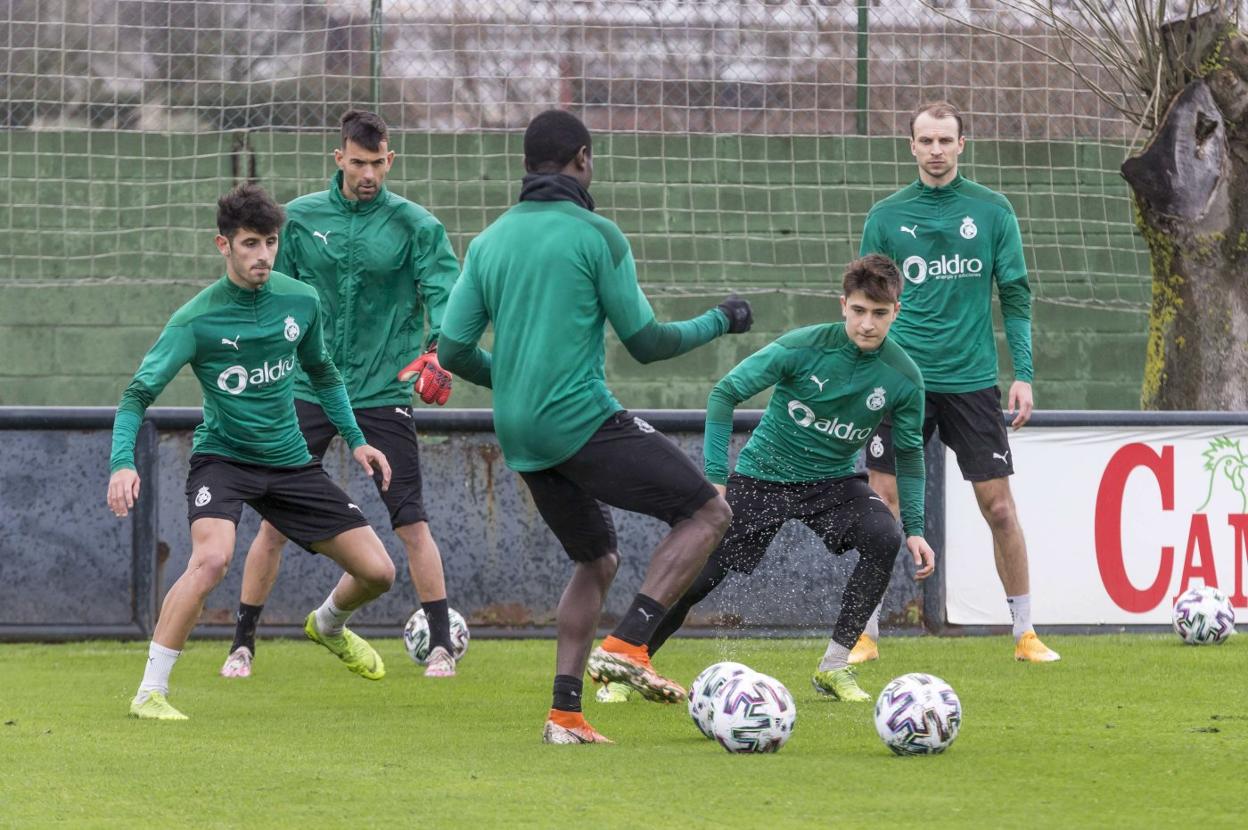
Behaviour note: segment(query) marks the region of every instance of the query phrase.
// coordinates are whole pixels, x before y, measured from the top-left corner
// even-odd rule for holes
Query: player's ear
[[[344,165],[344,154],[342,148],[335,148],[333,152],[333,157],[336,165],[341,169]]]
[[[226,237],[218,233],[215,238],[216,245],[219,251],[223,256],[228,256],[230,249],[230,240]]]
[[[839,299],[840,299],[840,305],[842,314],[842,318],[847,316],[847,303],[846,296],[842,294]]]

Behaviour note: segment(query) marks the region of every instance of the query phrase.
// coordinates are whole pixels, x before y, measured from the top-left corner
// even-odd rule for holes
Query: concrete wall
[[[9,132],[0,132],[0,149],[8,160],[0,214],[0,404],[112,405],[170,313],[219,273],[219,258],[211,243],[215,198],[237,178],[253,174],[283,200],[323,186],[331,171],[331,136],[309,133],[252,133],[163,136],[147,134]],[[869,204],[914,177],[904,142],[879,138],[605,135],[598,140],[594,192],[602,212],[617,221],[632,240],[642,280],[661,318],[689,317],[712,305],[729,289],[749,291],[756,306],[756,330],[659,366],[640,367],[611,339],[608,374],[622,401],[633,408],[702,408],[709,386],[741,358],[787,329],[840,316],[831,286],[855,247]],[[1009,195],[1020,215],[1036,292],[1035,335],[1038,405],[1045,408],[1136,408],[1142,374],[1149,286],[1147,259],[1130,223],[1127,191],[1116,171],[1124,150],[1112,145],[971,141],[963,161],[966,174]],[[514,200],[520,174],[518,137],[507,134],[408,134],[395,137],[399,159],[389,181],[393,189],[428,206],[445,222],[461,255],[472,236]],[[186,373],[160,399],[164,405],[198,405],[198,392]],[[488,394],[463,386],[453,400],[458,406],[489,406]]]
[[[132,604],[144,600],[132,593],[131,521],[115,519],[105,505],[109,432],[98,430],[0,431],[7,451],[0,455],[0,636],[14,636],[5,626],[33,625],[124,626],[132,619]],[[443,555],[450,602],[476,626],[552,626],[555,608],[572,566],[543,522],[520,478],[505,467],[492,433],[433,432],[422,435],[422,465],[430,523]],[[791,522],[777,537],[766,560],[751,579],[732,578],[691,617],[690,624],[831,628],[840,609],[840,596],[857,553],[831,557],[813,531]],[[177,430],[160,436],[157,480],[145,482],[140,498],[155,499],[158,519],[157,589],[161,597],[186,567],[190,551],[185,490],[191,433]],[[341,441],[334,442],[323,462],[333,478],[353,496],[386,544],[400,571],[394,589],[358,614],[357,623],[397,632],[418,604],[400,544],[372,484],[354,464]],[[288,544],[282,570],[263,616],[264,625],[296,627],[325,598],[340,573],[332,562]],[[622,565],[606,606],[604,626],[622,614],[639,586],[650,555],[667,528],[655,519],[616,511]],[[259,525],[257,514],[245,508],[232,569],[206,602],[202,623],[231,626],[241,584],[243,556]],[[884,608],[887,622],[914,628],[921,622],[922,595],[909,574],[913,567],[899,557]],[[701,434],[673,434],[682,448],[700,464]]]

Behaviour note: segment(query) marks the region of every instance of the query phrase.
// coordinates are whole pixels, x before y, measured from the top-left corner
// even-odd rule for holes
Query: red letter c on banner
[[[1165,596],[1173,569],[1174,547],[1165,545],[1161,549],[1161,559],[1156,579],[1147,589],[1137,590],[1129,581],[1124,563],[1121,532],[1123,496],[1130,473],[1137,467],[1145,467],[1153,472],[1160,486],[1163,510],[1174,510],[1174,452],[1172,446],[1164,446],[1160,456],[1144,443],[1132,443],[1122,447],[1112,456],[1105,469],[1098,492],[1095,510],[1095,542],[1098,568],[1104,585],[1111,599],[1123,610],[1134,613],[1146,612],[1156,607]]]

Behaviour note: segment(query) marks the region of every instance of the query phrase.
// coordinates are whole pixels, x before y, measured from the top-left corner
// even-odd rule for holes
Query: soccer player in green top
[[[582,678],[601,609],[618,564],[617,543],[608,505],[661,518],[673,527],[654,552],[644,583],[615,630],[587,660],[591,679],[627,682],[651,700],[683,700],[685,690],[652,669],[645,645],[671,602],[679,598],[725,530],[731,517],[727,504],[684,453],[650,425],[626,412],[607,387],[604,374],[604,324],[609,321],[629,353],[643,363],[674,357],[724,334],[747,331],[752,321],[749,305],[734,296],[690,321],[660,324],[639,286],[629,243],[616,225],[595,213],[589,190],[593,168],[590,134],[581,121],[568,112],[553,110],[536,115],[524,134],[525,171],[519,201],[471,242],[445,316],[438,350],[444,367],[467,380],[493,388],[495,431],[507,465],[521,474],[541,514],[575,564],[557,611],[558,640],[552,705],[542,740],[561,744],[607,742],[585,720],[581,711]],[[475,345],[489,323],[495,331],[492,355]]]
[[[1016,660],[1047,663],[1061,658],[1039,640],[1032,627],[1026,544],[1009,485],[1013,467],[997,383],[997,353],[993,333],[991,299],[995,283],[1016,379],[1007,394],[1014,430],[1024,426],[1032,412],[1031,296],[1017,218],[1007,198],[958,174],[958,158],[965,145],[962,115],[947,101],[921,106],[911,119],[911,149],[918,163],[919,180],[873,206],[866,219],[860,253],[883,252],[900,266],[905,283],[900,314],[891,334],[922,370],[926,392],[925,439],[939,427],[940,440],[955,453],[963,478],[971,482],[982,513],[992,532],[996,565],[1012,613]],[[866,459],[871,485],[896,511],[898,502],[893,438],[887,419],[867,444]],[[850,661],[856,663],[878,658],[878,608]]]
[[[341,118],[341,145],[333,154],[339,170],[326,189],[297,198],[289,204],[275,269],[313,287],[321,298],[327,347],[343,378],[357,420],[367,441],[385,454],[395,473],[388,490],[380,492],[395,532],[405,546],[411,579],[429,622],[430,644],[425,677],[447,677],[455,674],[445,581],[439,549],[430,531],[423,499],[419,447],[412,417],[412,379],[425,403],[445,404],[451,392],[451,376],[439,367],[434,349],[445,305],[460,268],[442,224],[426,210],[383,186],[396,154],[389,148],[387,126],[375,113],[350,110]],[[249,677],[256,652],[255,633],[261,610],[275,583],[286,538],[270,523],[263,522],[246,557],[235,637],[221,674],[227,677]],[[323,457],[336,432],[306,374],[297,371],[294,382],[295,407],[300,428],[314,457]]]
[[[721,543],[683,597],[672,606],[647,643],[652,656],[683,623],[690,609],[722,582],[730,570],[749,575],[761,561],[776,534],[788,520],[800,520],[817,533],[834,554],[856,548],[859,558],[846,586],[833,638],[812,680],[817,691],[847,702],[868,702],[872,697],[860,688],[847,659],[869,617],[885,593],[902,538],[893,513],[855,469],[856,456],[885,415],[893,419],[905,544],[914,559],[917,579],[926,578],[933,570],[934,554],[924,538],[923,382],[915,364],[888,334],[899,307],[902,279],[894,262],[877,253],[848,263],[843,275],[841,303],[844,322],[810,326],[787,333],[740,363],[715,386],[708,399],[704,444],[705,474],[726,496],[734,518]],[[734,407],[772,386],[774,390],[760,423],[739,454],[735,471],[729,474],[728,457]]]
[[[190,364],[204,392],[203,423],[196,429],[186,488],[192,548],[187,568],[165,596],[154,633],[144,676],[129,711],[136,718],[183,721],[186,717],[167,702],[170,673],[201,613],[204,599],[225,575],[233,555],[237,523],[245,503],[308,550],[328,556],[346,571],[320,608],[307,615],[304,634],[339,657],[351,671],[373,680],[385,675],[382,660],[367,642],[344,627],[353,611],[390,589],[395,569],[379,539],[350,498],[336,486],[312,456],[298,427],[291,393],[296,364],[306,372],[324,410],[370,476],[376,469],[387,488],[391,472],[383,454],[366,443],[352,414],[345,387],[323,343],[321,303],[314,289],[273,270],[283,212],[260,187],[245,183],[221,198],[218,204],[216,245],[225,259],[226,273],[174,313],[121,398],[114,425],[107,501],[114,514],[123,518],[139,496],[141,483],[134,465],[134,442],[145,411],[184,365]]]

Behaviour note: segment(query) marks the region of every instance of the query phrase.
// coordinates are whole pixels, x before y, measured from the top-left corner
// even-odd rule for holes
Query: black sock
[[[647,643],[665,616],[667,608],[656,600],[639,592],[613,633],[614,636],[632,645],[641,645]]]
[[[553,699],[552,708],[560,711],[577,712],[582,712],[581,696],[583,689],[583,682],[582,678],[565,675],[556,675],[553,684]]]
[[[705,599],[727,575],[728,571],[713,555],[701,573],[697,576],[681,598],[669,608],[661,623],[648,640],[648,652],[652,657],[662,646],[683,624],[690,610],[698,603]]]
[[[256,629],[263,605],[251,605],[240,603],[236,619],[236,629],[233,643],[231,647],[231,652],[243,646],[247,647],[254,657],[256,651],[255,638]]]
[[[444,599],[421,603],[421,607],[425,611],[430,633],[430,650],[435,647],[441,646],[454,656],[452,646],[449,616],[449,609],[448,600]]]

